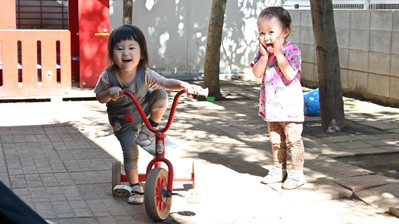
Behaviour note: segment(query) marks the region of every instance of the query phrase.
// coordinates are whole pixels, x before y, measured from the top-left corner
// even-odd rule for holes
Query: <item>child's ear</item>
[[[286,27],[288,28],[285,28],[283,31],[283,35],[285,39],[290,33],[290,28]]]

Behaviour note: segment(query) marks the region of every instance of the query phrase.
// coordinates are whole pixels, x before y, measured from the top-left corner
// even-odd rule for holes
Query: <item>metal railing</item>
[[[333,8],[339,10],[374,10],[399,9],[399,0],[333,0]],[[310,4],[309,0],[284,0],[282,4],[286,9],[310,9]]]

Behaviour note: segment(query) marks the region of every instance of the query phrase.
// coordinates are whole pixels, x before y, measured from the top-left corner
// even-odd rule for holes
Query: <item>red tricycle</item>
[[[152,127],[138,101],[136,97],[130,91],[120,91],[118,95],[125,95],[132,99],[140,114],[149,130],[150,130],[156,134],[155,141],[155,158],[150,161],[147,167],[146,174],[139,174],[139,182],[145,182],[144,195],[144,202],[147,214],[152,219],[156,221],[165,220],[169,214],[172,202],[172,195],[180,195],[177,193],[173,193],[173,181],[192,181],[193,189],[189,190],[186,195],[186,200],[190,203],[198,203],[199,201],[198,197],[201,192],[195,189],[195,170],[199,168],[196,166],[197,162],[193,162],[192,171],[191,175],[187,176],[175,176],[172,164],[169,160],[165,158],[165,132],[168,131],[171,126],[177,105],[178,99],[182,94],[186,93],[196,95],[201,95],[206,97],[208,94],[208,88],[200,92],[190,92],[187,88],[178,92],[174,98],[167,124],[163,129],[156,129]],[[121,162],[117,161],[112,164],[112,189],[123,182],[128,182],[126,175],[121,173]],[[161,168],[161,162],[165,163],[169,169]]]

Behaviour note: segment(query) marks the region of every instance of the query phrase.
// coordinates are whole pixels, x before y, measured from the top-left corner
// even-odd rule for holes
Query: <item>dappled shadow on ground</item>
[[[256,85],[241,85],[222,85],[223,92],[229,93],[233,100],[209,102],[205,101],[190,102],[190,100],[182,100],[176,113],[175,124],[170,134],[185,142],[191,142],[185,151],[187,158],[200,158],[212,164],[219,164],[242,174],[248,174],[259,177],[259,180],[268,173],[268,166],[272,165],[271,147],[266,123],[257,116],[258,105]],[[315,165],[319,159],[317,155],[322,155],[321,150],[316,148],[320,145],[330,151],[334,151],[338,145],[323,139],[336,136],[357,137],[363,137],[389,134],[389,132],[362,124],[348,119],[348,126],[340,132],[328,132],[321,129],[320,120],[315,119],[304,123],[305,150],[310,156],[305,158],[305,168],[310,171],[309,176],[312,182],[322,184],[326,186],[337,186],[332,180],[336,177],[318,176],[326,171],[322,169],[325,165],[321,164]],[[374,118],[370,122],[380,123],[381,117],[371,115],[366,117],[357,111],[353,102],[353,109],[352,119],[355,115],[359,119],[365,119]],[[397,115],[388,111],[388,115]],[[356,168],[354,164],[348,167]],[[350,157],[355,161],[357,157]],[[381,109],[381,115],[385,111]],[[333,191],[330,196],[334,196]]]
[[[359,123],[348,120],[346,120],[347,124],[346,128],[345,126],[341,131],[334,132],[330,132],[326,130],[324,130],[321,126],[321,122],[319,121],[305,121],[304,123],[303,134],[305,135],[309,135],[314,137],[321,138],[332,136],[344,136],[349,134],[362,135],[370,135],[387,134],[387,132],[379,129],[360,124]]]
[[[172,128],[167,134],[174,137],[184,143],[175,151],[169,152],[177,154],[179,158],[188,159],[201,159],[212,165],[218,164],[231,170],[237,179],[230,179],[223,183],[234,187],[236,183],[242,181],[245,188],[259,186],[261,178],[267,174],[268,166],[272,165],[271,146],[268,138],[266,122],[262,121],[257,115],[258,104],[255,98],[258,94],[252,89],[248,90],[241,86],[230,86],[223,91],[230,91],[232,96],[237,96],[236,100],[230,100],[217,102],[197,101],[185,97],[180,100]],[[74,169],[71,177],[67,177],[71,184],[75,181],[79,183],[77,191],[82,198],[103,200],[99,204],[105,204],[109,210],[120,206],[124,209],[129,209],[125,201],[113,199],[109,188],[111,164],[115,160],[104,150],[113,146],[105,147],[97,143],[101,138],[105,140],[112,135],[105,112],[94,109],[94,115],[85,114],[79,124],[69,123],[56,124],[53,126],[65,126],[68,132],[80,133],[75,138],[62,134],[62,141],[57,141],[55,149],[45,150],[50,152],[49,157],[57,160],[68,169]],[[305,162],[306,174],[310,181],[298,191],[284,191],[288,198],[293,199],[305,208],[308,203],[314,203],[319,196],[313,192],[324,190],[327,199],[334,198],[334,192],[330,190],[335,186],[333,180],[336,176],[328,174],[331,169],[341,167],[346,164],[330,158],[321,160],[322,152],[310,149],[318,147],[321,143],[326,143],[324,147],[333,150],[327,142],[316,134],[320,131],[306,132],[305,146],[310,152]],[[374,210],[364,211],[364,207],[354,208],[354,202],[345,200],[341,213],[334,212],[333,214],[348,214],[354,211],[365,214],[361,219],[373,218],[376,214]],[[319,207],[319,211],[309,211],[309,217],[316,213],[326,215],[331,208],[335,208],[339,206],[336,201],[324,200]],[[350,137],[360,135],[371,136],[376,133],[353,126],[353,130],[340,133]],[[239,179],[249,173],[254,183]],[[133,212],[138,215],[145,214],[143,205]],[[265,193],[264,189],[254,189],[252,195]],[[98,191],[91,191],[93,183],[101,186]],[[62,128],[48,129],[53,133],[64,131]],[[288,208],[290,212],[296,211],[298,204],[294,204],[297,206]],[[209,176],[223,175],[223,173],[211,172]],[[15,132],[28,130],[28,128],[21,127]],[[331,137],[334,133],[326,133],[325,137]],[[69,147],[80,147],[75,149],[65,150]],[[77,141],[82,141],[82,150]],[[100,158],[90,160],[93,155]],[[245,97],[238,97],[246,92]],[[305,132],[312,127],[305,127]],[[147,216],[140,218],[147,221]],[[130,211],[119,213],[125,215]],[[43,144],[47,146],[52,147],[52,144]],[[291,215],[283,213],[284,217]],[[354,167],[349,165],[347,170]],[[13,153],[12,149],[6,153]],[[74,160],[79,161],[77,166]],[[322,216],[320,220],[326,220]],[[301,197],[306,198],[305,202]]]
[[[374,172],[378,174],[397,179],[399,179],[399,153],[386,153],[382,154],[360,155],[353,157],[354,156],[346,157],[341,157],[335,158],[339,161],[363,168]]]

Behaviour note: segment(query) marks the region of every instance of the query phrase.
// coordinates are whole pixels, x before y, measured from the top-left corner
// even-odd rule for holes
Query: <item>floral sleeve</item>
[[[251,62],[250,64],[251,68],[258,62],[261,56],[261,51],[260,53],[259,49],[255,57]]]
[[[301,52],[298,46],[292,44],[287,47],[285,56],[287,60],[293,69],[299,74],[301,73]]]

